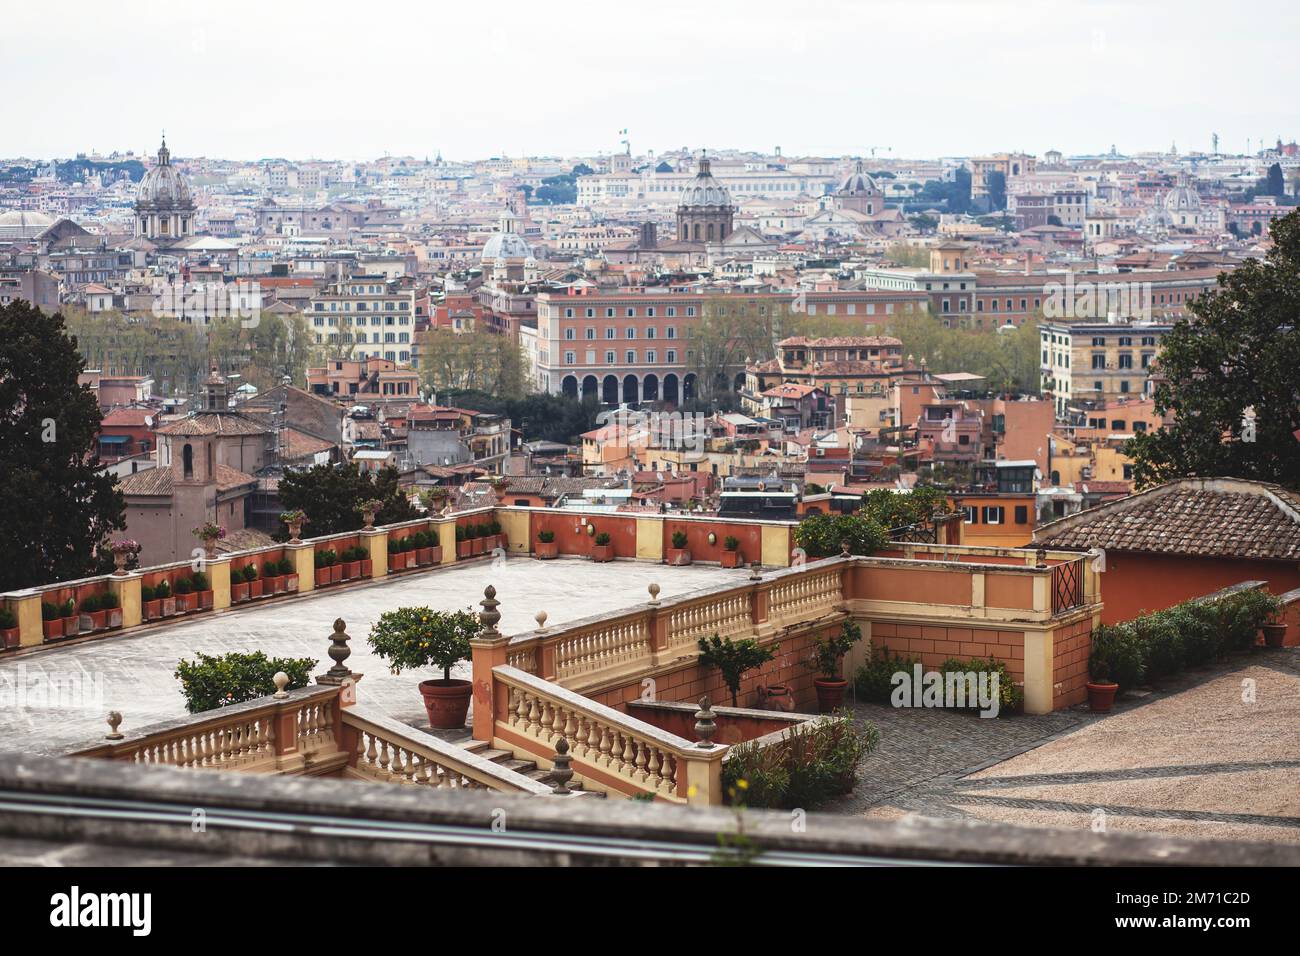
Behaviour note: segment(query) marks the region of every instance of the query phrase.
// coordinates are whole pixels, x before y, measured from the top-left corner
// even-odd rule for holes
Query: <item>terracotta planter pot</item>
[[[472,694],[472,685],[470,681],[457,679],[445,680],[438,679],[420,682],[419,686],[431,727],[442,729],[452,729],[464,727]]]
[[[339,564],[334,564],[328,568],[330,583],[337,583],[343,580],[343,566]]]
[[[743,556],[738,550],[734,551],[724,550],[721,555],[721,567],[733,569],[743,566]]]
[[[80,616],[80,630],[84,632],[100,630],[107,628],[107,610],[102,610],[93,612],[83,612]]]
[[[107,611],[108,618],[107,625],[110,629],[115,628],[120,628],[123,622],[122,611],[119,607]]]
[[[173,616],[177,611],[177,600],[175,596],[160,599],[161,611],[160,616]]]
[[[841,705],[848,681],[842,678],[834,679],[823,677],[816,677],[814,681],[820,713],[828,713],[833,711]]]
[[[252,581],[248,582],[250,599],[262,597],[264,591],[264,583],[263,579],[259,578]]]
[[[195,596],[197,600],[197,608],[204,610],[210,610],[214,607],[213,591],[207,589],[206,591],[196,592]]]
[[[611,543],[606,545],[593,545],[591,555],[593,561],[600,562],[608,562],[614,560],[614,550]]]
[[[763,709],[782,712],[793,712],[795,708],[795,699],[788,685],[776,684],[766,687],[758,687],[759,706]]]
[[[363,578],[371,578],[373,571],[373,561],[370,559],[365,559],[358,562],[359,568],[358,574]]]
[[[686,549],[681,549],[669,548],[667,551],[667,563],[672,566],[680,566],[689,565],[693,562],[690,551]]]
[[[468,540],[461,540],[456,543],[456,552],[457,558],[465,558],[471,556],[471,542]]]
[[[1261,627],[1262,634],[1266,646],[1272,648],[1280,648],[1284,646],[1284,642],[1287,630],[1287,624],[1266,624]]]
[[[53,639],[63,636],[63,620],[59,618],[51,620],[42,620],[42,631],[45,639]]]
[[[330,569],[326,567],[315,568],[315,583],[318,588],[330,584]]]
[[[284,589],[284,581],[283,576],[275,575],[277,576],[268,576],[263,578],[263,594],[270,594],[281,593]]]
[[[559,553],[559,542],[554,540],[549,542],[537,541],[534,552],[537,558],[543,560],[548,560],[557,558]]]
[[[442,546],[436,546],[429,549],[430,553],[430,564],[435,565],[442,563]]]
[[[249,590],[248,581],[231,585],[231,597],[232,603],[241,603],[249,600]]]
[[[1119,688],[1118,684],[1110,683],[1105,684],[1088,682],[1086,685],[1090,710],[1100,713],[1106,713],[1111,711],[1115,697]]]
[[[162,616],[161,600],[157,599],[145,602],[143,610],[145,619],[150,620],[156,619]]]
[[[487,539],[482,537],[471,539],[471,555],[476,556],[483,554],[487,548]]]
[[[74,636],[80,632],[79,619],[78,615],[62,618],[63,627],[62,632],[63,636]]]
[[[432,548],[425,547],[417,549],[417,561],[419,565],[426,566],[432,563]]]
[[[193,609],[197,606],[197,602],[193,593],[188,594],[178,594],[174,597],[176,613],[186,613]]]
[[[0,639],[2,639],[4,648],[8,649],[17,648],[20,642],[20,629],[17,627],[0,630]]]
[[[343,578],[349,580],[357,578],[360,574],[360,561],[350,561],[343,565],[344,569]]]
[[[293,574],[284,575],[285,593],[296,593],[299,589],[299,574]]]

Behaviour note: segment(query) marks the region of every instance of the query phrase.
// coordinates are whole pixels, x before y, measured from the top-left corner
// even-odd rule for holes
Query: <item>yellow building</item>
[[[1057,415],[1063,417],[1069,404],[1117,402],[1147,394],[1149,370],[1157,357],[1161,340],[1172,325],[1129,321],[1125,322],[1079,323],[1057,322],[1040,324],[1041,355],[1040,384],[1042,391],[1055,394]]]

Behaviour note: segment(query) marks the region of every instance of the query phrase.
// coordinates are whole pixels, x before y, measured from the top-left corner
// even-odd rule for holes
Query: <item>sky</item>
[[[175,156],[364,160],[389,154],[456,159],[529,155],[580,156],[616,151],[625,127],[635,154],[679,148],[752,149],[794,155],[906,157],[964,156],[1003,150],[1085,152],[1210,149],[1215,131],[1225,152],[1300,137],[1300,3],[1256,0],[1171,2],[851,0],[527,0],[344,3],[333,0],[223,0],[219,3],[63,0],[0,7],[0,89],[6,90],[0,157],[65,158],[80,152],[155,151],[163,129]]]

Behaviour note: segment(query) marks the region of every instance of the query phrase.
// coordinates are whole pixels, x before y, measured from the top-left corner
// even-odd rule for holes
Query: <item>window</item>
[[[1092,364],[1091,366],[1093,370],[1105,369],[1105,358],[1104,354],[1094,354],[1091,356]]]
[[[627,350],[625,354],[626,356],[626,364],[635,364],[636,360],[636,352],[633,350]]]
[[[1131,353],[1124,353],[1119,356],[1119,368],[1124,369],[1131,369],[1133,366],[1133,357]]]
[[[676,327],[670,326],[667,329],[667,339],[676,339]]]
[[[565,339],[570,341],[574,339],[576,334],[575,330],[572,328],[567,328],[565,331]]]
[[[1028,523],[1028,508],[1024,505],[1015,506],[1015,524],[1024,524]]]
[[[572,365],[576,363],[576,356],[575,352],[571,351],[565,351],[565,364]]]
[[[591,327],[587,327],[585,331],[585,338],[588,340],[594,340],[596,336],[595,333],[595,328]]]
[[[616,353],[612,350],[606,351],[606,363],[610,365],[615,364],[616,360]]]
[[[994,525],[1004,523],[1004,508],[1001,506],[983,506],[983,523]]]
[[[671,364],[676,362],[676,351],[671,349],[666,351],[666,362]]]
[[[978,524],[978,509],[974,506],[963,506],[964,518],[964,524]]]
[[[628,327],[625,331],[625,335],[626,339],[631,340],[636,339],[636,331],[637,331],[635,327]]]
[[[607,340],[612,340],[616,338],[616,329],[611,326],[606,328],[606,336],[605,336]]]

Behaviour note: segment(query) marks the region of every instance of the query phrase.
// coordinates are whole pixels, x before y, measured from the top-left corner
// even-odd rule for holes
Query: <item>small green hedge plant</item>
[[[316,661],[310,658],[268,658],[263,651],[233,652],[218,656],[197,653],[195,662],[185,659],[179,661],[174,675],[181,683],[181,690],[189,713],[198,713],[267,696],[275,692],[274,675],[281,670],[290,677],[288,688],[306,687]]]

